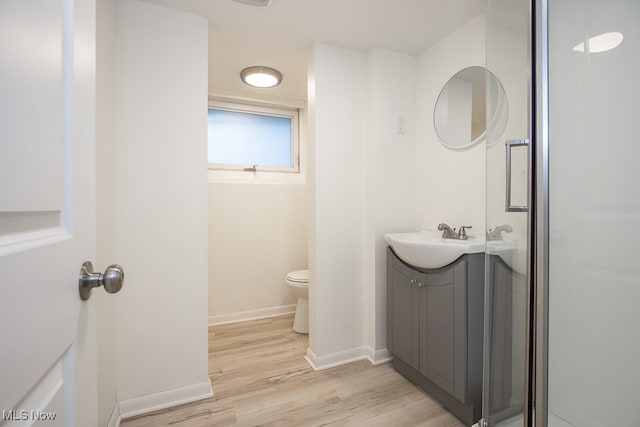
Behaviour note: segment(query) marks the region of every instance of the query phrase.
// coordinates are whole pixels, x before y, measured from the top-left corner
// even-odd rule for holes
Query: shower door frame
[[[532,269],[533,298],[534,315],[530,320],[535,325],[528,343],[533,346],[535,360],[530,377],[533,385],[529,389],[534,400],[533,410],[526,419],[528,426],[546,427],[548,423],[548,357],[549,335],[549,129],[548,26],[548,0],[534,0],[532,34],[534,56],[532,57],[534,74],[533,107],[535,168],[532,175],[535,201],[533,210],[534,220],[533,246]]]
[[[527,283],[525,355],[523,425],[529,427],[547,427],[548,421],[548,348],[549,286],[549,188],[548,89],[548,0],[529,0],[527,5],[529,13],[529,67],[531,74],[528,80],[529,108],[529,119],[528,130],[530,141],[529,150],[528,199],[529,207],[527,215],[528,248],[527,253]],[[486,426],[488,422],[483,418],[480,424]]]

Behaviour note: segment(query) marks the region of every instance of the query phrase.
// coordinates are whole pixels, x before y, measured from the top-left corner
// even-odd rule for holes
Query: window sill
[[[305,177],[303,173],[267,172],[263,171],[252,172],[238,171],[218,170],[208,169],[208,183],[215,183],[240,184],[273,184],[296,185],[305,185]]]

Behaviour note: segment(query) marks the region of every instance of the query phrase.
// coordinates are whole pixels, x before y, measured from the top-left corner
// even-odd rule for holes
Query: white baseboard
[[[120,412],[119,406],[117,402],[116,402],[113,409],[107,425],[107,427],[119,427],[121,423],[122,418]]]
[[[366,347],[362,346],[322,356],[316,356],[314,352],[309,348],[307,348],[307,353],[304,358],[315,371],[319,371],[359,361],[367,358],[365,348]]]
[[[369,346],[363,346],[323,356],[316,356],[314,352],[308,347],[305,357],[306,362],[316,371],[319,371],[355,362],[360,360],[367,359],[373,365],[379,365],[391,361],[393,357],[387,348],[376,350]]]
[[[365,346],[366,358],[374,365],[378,365],[392,361],[393,357],[390,352],[386,348],[375,350],[369,346]]]
[[[292,304],[290,305],[286,305],[269,307],[257,309],[234,313],[215,315],[209,316],[208,321],[209,326],[221,325],[231,323],[260,319],[295,313],[296,309],[296,304]]]
[[[118,402],[121,419],[125,420],[132,417],[175,406],[208,398],[213,397],[213,392],[210,381],[207,381],[175,389],[129,399],[122,400]]]

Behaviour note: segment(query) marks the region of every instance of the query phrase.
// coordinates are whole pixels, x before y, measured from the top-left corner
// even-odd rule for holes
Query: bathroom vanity
[[[416,267],[403,262],[390,246],[387,250],[387,347],[394,357],[393,365],[396,370],[429,394],[469,426],[481,418],[483,339],[484,253],[464,254],[446,266],[434,269]]]

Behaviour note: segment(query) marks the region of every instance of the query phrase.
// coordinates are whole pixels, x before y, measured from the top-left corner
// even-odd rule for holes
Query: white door
[[[1,425],[29,425],[34,421],[56,418],[41,424],[50,425],[87,426],[96,425],[96,386],[95,347],[91,302],[81,302],[78,291],[78,274],[83,262],[95,256],[94,144],[95,136],[95,2],[90,0],[0,0],[0,412]]]

